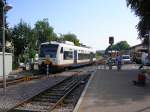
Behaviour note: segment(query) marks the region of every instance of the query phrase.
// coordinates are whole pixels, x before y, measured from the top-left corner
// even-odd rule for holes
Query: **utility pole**
[[[5,70],[5,10],[4,12],[5,2],[3,6],[3,11],[2,15],[3,19],[3,28],[2,26],[3,30],[3,36],[2,34],[3,38],[3,51],[2,49],[3,53],[3,88],[5,93],[6,87],[6,83]]]
[[[3,6],[4,4],[2,0],[0,0],[0,47],[2,50],[2,41],[3,29]]]
[[[148,36],[148,59],[150,63],[150,31],[149,29]]]
[[[10,10],[12,7],[13,6],[9,6],[6,2],[6,0],[3,1],[1,0],[1,3],[3,3],[2,8],[2,18],[3,20],[2,21],[3,25],[2,23],[3,36],[2,34],[3,42],[3,46],[2,47],[3,51],[2,49],[3,53],[3,89],[5,94],[6,88],[6,79],[5,74],[6,76],[5,71],[5,45],[6,47],[5,42],[5,33],[6,29],[5,26],[6,22],[5,24],[6,20],[6,12]]]
[[[111,71],[112,67],[112,46],[114,42],[114,37],[112,36],[109,37],[109,41],[111,52],[111,53],[109,61],[109,68]]]

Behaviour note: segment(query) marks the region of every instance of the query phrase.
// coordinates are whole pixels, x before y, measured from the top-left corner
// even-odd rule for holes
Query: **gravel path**
[[[2,88],[1,90],[0,88],[0,112],[4,112],[8,111],[8,110],[16,105],[20,102],[32,97],[36,94],[37,94],[46,89],[51,87],[56,84],[65,79],[72,74],[73,74],[73,72],[67,73],[68,72],[64,73],[63,74],[56,77],[54,77],[44,78],[40,80],[37,80],[33,81],[35,80],[28,82],[24,82],[18,85],[9,86],[6,90],[5,95]]]

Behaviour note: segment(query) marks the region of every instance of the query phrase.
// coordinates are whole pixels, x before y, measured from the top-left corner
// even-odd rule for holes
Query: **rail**
[[[61,82],[53,87],[46,90],[38,94],[24,102],[20,103],[20,104],[9,111],[9,112],[13,111],[14,112],[18,112],[31,111],[29,112],[35,111],[39,111],[39,110],[51,112],[54,109],[60,104],[61,104],[68,95],[80,84],[81,80],[78,76],[72,76],[67,79]]]
[[[81,82],[77,82],[71,86],[73,87],[67,92],[66,91],[66,95],[65,93],[64,96],[59,100],[57,102],[52,108],[47,111],[50,112],[54,109],[56,108],[54,107],[56,107],[62,102],[63,102],[64,99],[77,87],[80,83]]]
[[[42,93],[43,93],[50,89],[55,87],[56,86],[60,85],[60,84],[65,82],[65,81],[70,79],[71,78],[73,77],[71,76],[62,81],[58,83],[52,87],[50,87],[50,88],[45,90],[42,92],[35,94],[34,96],[24,100],[20,102],[15,106],[8,110],[8,112],[22,112],[24,110],[20,111],[22,110],[18,111],[20,110],[16,110],[16,108],[24,104],[29,102],[30,101],[34,98],[41,94]]]
[[[30,81],[35,79],[39,79],[43,76],[25,76],[21,77],[12,79],[7,79],[6,82],[6,86],[13,85],[24,82],[25,81]],[[4,87],[3,86],[3,82],[4,81],[0,80],[0,88]]]

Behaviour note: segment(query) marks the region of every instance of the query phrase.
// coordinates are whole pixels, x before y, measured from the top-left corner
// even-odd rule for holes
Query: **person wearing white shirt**
[[[139,69],[143,68],[144,65],[148,65],[149,61],[148,57],[148,53],[143,52],[142,55],[141,60],[142,64],[140,65]]]

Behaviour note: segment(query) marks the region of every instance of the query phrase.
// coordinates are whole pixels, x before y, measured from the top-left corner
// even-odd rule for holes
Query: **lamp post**
[[[10,9],[13,7],[7,4],[4,4],[3,9],[3,16],[2,14],[3,18],[3,36],[2,34],[3,40],[3,50],[2,48],[3,54],[3,89],[5,93],[6,87],[6,83],[5,70],[5,20],[6,22],[5,18],[6,20],[5,16],[6,12],[10,10]]]
[[[150,63],[150,30],[148,33],[148,59]]]
[[[112,67],[112,46],[114,42],[114,37],[112,36],[109,37],[109,41],[111,52],[111,53],[109,61],[109,68],[111,71]]]

